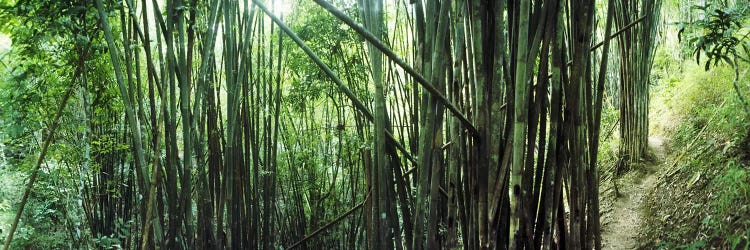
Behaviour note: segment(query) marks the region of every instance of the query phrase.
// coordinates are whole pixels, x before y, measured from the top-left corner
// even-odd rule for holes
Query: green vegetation
[[[5,249],[486,249],[748,249],[750,245],[750,45],[750,5],[747,1],[681,0],[507,0],[120,0],[0,0],[0,231]]]
[[[750,170],[748,166],[750,147],[750,120],[744,113],[741,102],[733,91],[726,91],[732,88],[732,68],[721,65],[704,72],[702,65],[686,62],[681,76],[676,81],[669,81],[655,102],[661,102],[670,113],[665,115],[660,123],[674,125],[665,132],[670,139],[668,145],[671,153],[667,160],[658,185],[647,199],[647,239],[651,247],[696,249],[709,246],[734,249],[738,246],[746,246],[750,231],[750,211],[747,205],[750,201]],[[747,82],[750,78],[746,76],[739,81]]]
[[[659,128],[669,139],[668,146],[670,153],[664,164],[665,169],[660,172],[659,183],[647,198],[644,239],[648,247],[657,247],[665,249],[696,249],[709,247],[739,249],[747,249],[750,236],[750,211],[746,204],[750,203],[750,170],[748,166],[750,158],[750,113],[747,113],[746,94],[750,89],[748,72],[748,49],[750,45],[747,15],[750,5],[743,3],[731,6],[717,4],[694,7],[698,13],[705,13],[706,18],[691,22],[681,22],[679,26],[685,52],[676,58],[665,53],[657,58],[655,65],[663,74],[655,102],[660,104],[655,113],[660,115]],[[694,56],[695,61],[678,61],[684,55]],[[701,56],[708,58],[701,62]]]

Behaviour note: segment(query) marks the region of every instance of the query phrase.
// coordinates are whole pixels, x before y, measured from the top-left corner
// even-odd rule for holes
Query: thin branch
[[[592,47],[591,46],[591,51],[593,51],[597,49],[603,45],[607,41],[615,38],[621,34],[622,33],[631,28],[637,24],[643,21],[648,16],[644,15],[638,19],[628,24],[620,29],[609,37],[609,38],[602,41]]]
[[[476,128],[461,112],[458,108],[449,101],[446,97],[441,94],[439,90],[435,87],[419,73],[391,50],[381,41],[368,31],[361,25],[357,23],[325,0],[313,0],[319,5],[341,20],[353,29],[390,59],[402,68],[407,73],[413,77],[421,86],[440,101],[453,115],[457,117],[470,133],[473,137],[478,138],[479,134]]]
[[[306,236],[302,239],[291,245],[291,246],[287,247],[287,249],[293,249],[299,246],[303,243],[311,239],[320,233],[336,224],[363,206],[366,201],[371,197],[368,195],[365,200],[357,205],[346,212],[338,216],[337,218],[323,226],[314,231],[310,234]]]
[[[13,222],[6,238],[3,250],[8,250],[18,225],[25,206],[28,200],[32,188],[38,175],[39,170],[47,154],[49,146],[54,139],[54,135],[59,124],[59,120],[62,115],[64,108],[69,100],[74,88],[75,84],[73,84],[77,79],[81,72],[79,69],[77,71],[62,99],[48,132],[47,136],[44,141],[40,154],[30,176],[22,199]]]
[[[294,32],[281,20],[277,17],[259,0],[253,0],[253,2],[277,24],[281,30],[285,32],[308,56],[338,87],[353,103],[356,108],[371,122],[374,120],[372,113],[369,110],[323,61],[300,39],[298,35]],[[385,133],[391,144],[401,151],[404,156],[410,161],[415,164],[417,163],[416,159],[410,155],[403,145],[398,142],[390,131],[386,131]]]
[[[642,21],[646,19],[646,14],[638,19],[626,25],[610,36],[592,47],[590,49],[591,53],[597,49],[602,46],[607,42],[610,40],[615,38]],[[567,62],[568,66],[572,65],[573,61],[571,60]],[[554,75],[549,73],[548,78],[550,78]]]

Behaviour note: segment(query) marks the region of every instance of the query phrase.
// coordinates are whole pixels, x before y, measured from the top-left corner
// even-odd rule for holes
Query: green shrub
[[[666,169],[667,175],[662,176],[661,183],[654,192],[647,197],[646,228],[647,235],[643,238],[653,243],[648,247],[664,249],[679,249],[728,248],[747,244],[750,228],[750,175],[748,157],[750,120],[744,111],[732,85],[733,72],[729,66],[718,65],[707,72],[699,65],[687,61],[679,80],[662,79],[662,83],[666,85],[655,94],[654,109],[662,112],[653,123],[663,124],[672,153],[667,162],[676,162],[673,169]],[[741,82],[749,82],[746,75]]]

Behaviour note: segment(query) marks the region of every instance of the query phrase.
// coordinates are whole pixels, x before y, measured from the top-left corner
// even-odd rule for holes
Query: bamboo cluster
[[[456,249],[601,249],[597,155],[610,40],[613,27],[627,27],[642,11],[629,12],[636,4],[620,0],[608,0],[604,40],[595,47],[595,0],[492,1],[486,0],[338,1],[336,6],[325,0],[300,1],[309,16],[297,15],[291,28],[271,1],[195,0],[147,1],[126,0],[121,3],[77,1],[101,31],[124,114],[111,109],[94,112],[111,104],[85,80],[94,73],[81,67],[79,103],[87,120],[105,121],[87,124],[82,136],[88,145],[109,133],[117,135],[111,139],[130,148],[86,155],[81,172],[85,215],[94,237],[116,234],[112,220],[129,221],[129,234],[122,237],[122,247],[136,249],[274,249],[279,247],[313,249]],[[652,60],[653,28],[648,33],[625,31],[618,39],[620,45],[623,153],[632,159],[645,144],[637,142],[647,136],[648,68],[642,62]],[[659,9],[652,1],[643,8]]]

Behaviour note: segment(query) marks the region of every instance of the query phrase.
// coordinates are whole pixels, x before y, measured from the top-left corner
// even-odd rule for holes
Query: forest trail
[[[648,139],[649,146],[654,155],[655,160],[645,163],[643,171],[631,171],[617,181],[620,194],[615,200],[611,214],[612,219],[610,223],[603,226],[602,231],[602,241],[603,249],[637,249],[639,246],[637,240],[641,225],[641,214],[642,206],[646,196],[654,187],[657,181],[657,177],[658,167],[665,161],[666,153],[663,144],[663,138],[658,136],[653,136]]]

